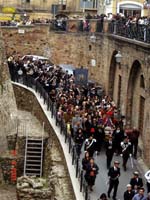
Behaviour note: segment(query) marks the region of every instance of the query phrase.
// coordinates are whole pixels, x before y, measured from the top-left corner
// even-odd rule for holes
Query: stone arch
[[[132,126],[134,126],[140,129],[142,133],[143,129],[144,115],[145,99],[144,92],[143,92],[145,89],[145,82],[143,73],[142,69],[141,64],[138,60],[135,60],[132,65],[130,72],[128,81],[127,96],[127,111],[126,109],[127,125],[134,127]],[[141,76],[142,78],[142,86],[141,83]]]
[[[115,50],[114,51],[112,55],[110,64],[109,73],[108,88],[108,94],[112,97],[113,97],[114,89],[114,81],[116,70],[116,62],[115,55],[119,52]]]

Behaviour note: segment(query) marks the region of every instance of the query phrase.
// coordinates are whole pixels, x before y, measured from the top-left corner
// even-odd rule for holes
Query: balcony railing
[[[127,25],[125,23],[117,21],[104,21],[100,19],[92,20],[85,20],[87,21],[79,20],[74,20],[56,21],[58,20],[51,21],[50,30],[51,31],[58,31],[75,32],[79,32],[100,33],[104,33],[122,36],[123,37],[147,43],[150,43],[150,24],[144,25],[146,24],[141,24],[131,23]]]
[[[145,25],[143,24],[139,24],[135,23],[125,24],[122,22],[113,21],[109,24],[109,28],[108,31],[113,34],[121,36],[128,38],[133,39],[144,42],[149,43],[150,43],[150,24]]]

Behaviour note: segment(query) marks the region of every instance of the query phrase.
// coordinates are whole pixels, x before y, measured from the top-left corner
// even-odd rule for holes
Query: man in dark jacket
[[[124,200],[132,200],[132,198],[133,198],[135,194],[132,190],[132,187],[129,183],[127,186],[127,189],[124,193]]]
[[[119,163],[120,162],[116,161],[114,162],[114,166],[110,168],[108,173],[109,181],[108,196],[110,199],[110,194],[113,188],[114,188],[113,195],[113,200],[116,200],[116,196],[119,183],[120,172]]]
[[[143,187],[143,183],[142,178],[139,178],[139,174],[136,170],[133,174],[134,174],[133,178],[131,178],[130,183],[132,187],[133,190],[136,185],[138,188],[142,188]]]
[[[125,172],[126,170],[126,166],[129,156],[131,157],[132,156],[131,152],[132,153],[131,143],[130,143],[128,138],[127,135],[122,143],[121,141],[121,147],[122,151],[121,149],[121,155],[123,159],[123,166]]]
[[[114,149],[114,142],[111,135],[109,135],[109,138],[107,142],[106,143],[106,150],[107,164],[107,169],[109,169],[111,165],[112,157],[113,159]]]
[[[96,150],[96,139],[93,138],[93,135],[91,135],[87,140],[86,138],[85,143],[84,150],[88,152],[89,152],[89,156],[92,157],[93,157],[93,155]]]

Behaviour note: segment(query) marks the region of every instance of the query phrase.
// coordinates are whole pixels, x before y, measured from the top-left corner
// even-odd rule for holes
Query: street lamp
[[[120,51],[117,51],[119,52],[115,55],[116,63],[120,64],[121,62],[122,56]]]

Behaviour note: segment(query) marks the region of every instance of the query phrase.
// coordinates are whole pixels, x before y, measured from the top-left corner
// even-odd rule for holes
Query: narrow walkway
[[[51,114],[50,111],[47,111],[47,107],[42,98],[40,98],[40,95],[34,91],[34,90],[23,85],[18,83],[13,83],[15,84],[25,88],[32,92],[36,97],[43,110],[54,130],[62,146],[65,157],[70,175],[75,194],[77,200],[82,200],[84,199],[83,195],[80,191],[78,179],[76,178],[75,177],[75,169],[73,165],[72,164],[72,160],[71,156],[68,151],[68,146],[65,142],[65,138],[60,133],[60,128],[56,126],[54,118],[51,118]],[[106,161],[105,152],[101,152],[100,155],[95,158],[95,162],[98,164],[99,168],[99,173],[96,180],[96,184],[94,188],[94,191],[90,193],[90,200],[96,200],[98,199],[100,194],[104,192],[106,193],[108,187],[107,183],[108,179],[106,165]],[[121,173],[120,182],[118,190],[118,198],[121,200],[123,199],[123,193],[126,189],[126,185],[129,183],[130,179],[133,175],[133,171],[137,170],[137,161],[134,160],[134,168],[132,169],[130,161],[130,159],[128,160],[127,171],[125,172],[123,171],[122,166],[122,160],[120,156],[114,156],[113,160],[119,160],[120,162]],[[81,156],[81,160],[82,158],[84,156]]]
[[[99,155],[95,157],[95,161],[97,164],[99,168],[99,173],[96,180],[96,183],[93,189],[94,189],[94,191],[90,193],[90,200],[97,200],[102,192],[107,194],[108,185],[107,184],[108,180],[107,171],[108,173],[106,166],[106,156],[104,151],[102,151]],[[129,183],[130,179],[133,175],[133,173],[136,169],[137,170],[136,166],[134,163],[134,167],[132,170],[130,159],[128,161],[127,166],[127,170],[125,173],[122,167],[122,158],[119,156],[114,156],[112,163],[113,166],[113,161],[116,160],[120,161],[121,175],[119,179],[119,180],[118,195],[117,194],[118,199],[122,200],[123,198],[123,193],[126,189],[126,185]],[[113,195],[113,190],[112,193]]]

